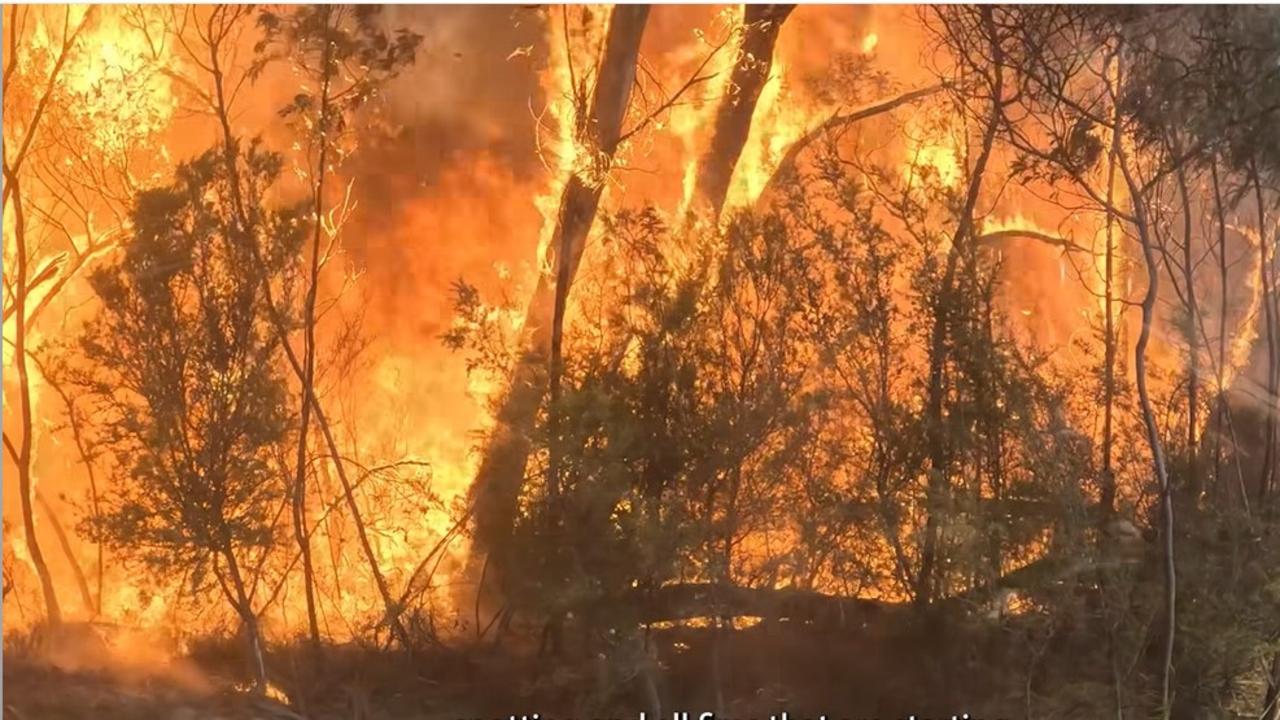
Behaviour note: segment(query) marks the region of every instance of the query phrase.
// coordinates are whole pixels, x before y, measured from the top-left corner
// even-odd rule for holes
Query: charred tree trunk
[[[774,49],[781,26],[794,9],[795,5],[745,5],[743,9],[743,25],[741,39],[725,95],[718,106],[710,146],[699,162],[693,199],[698,207],[708,207],[712,218],[718,218],[725,204],[733,174],[749,135],[753,114],[772,67]]]
[[[1192,221],[1190,196],[1185,171],[1179,167],[1176,175],[1183,216],[1183,243],[1182,248],[1186,311],[1188,316],[1185,330],[1188,356],[1187,365],[1188,378],[1187,397],[1187,436],[1188,476],[1185,490],[1190,503],[1194,505],[1201,491],[1199,471],[1199,433],[1198,422],[1200,380],[1199,371],[1199,357],[1200,351],[1198,327],[1199,311],[1194,271],[1195,259],[1192,250]]]
[[[1268,251],[1268,238],[1266,210],[1260,177],[1256,165],[1251,162],[1249,170],[1257,206],[1260,262],[1259,267],[1262,295],[1265,349],[1267,361],[1264,390],[1265,414],[1265,426],[1263,440],[1263,457],[1257,489],[1258,504],[1261,512],[1265,512],[1276,478],[1277,450],[1276,446],[1278,379],[1280,371],[1279,343],[1276,313],[1272,259]]]
[[[504,561],[517,510],[517,503],[531,446],[529,438],[544,391],[544,372],[559,373],[559,357],[552,347],[560,348],[567,298],[597,211],[612,158],[620,140],[635,74],[640,41],[649,11],[648,6],[618,6],[613,9],[592,92],[584,120],[586,151],[598,161],[587,177],[574,171],[563,189],[553,235],[547,247],[547,267],[554,268],[554,279],[545,273],[540,276],[527,309],[520,357],[516,360],[507,391],[497,413],[495,429],[483,457],[472,490],[475,521],[475,549],[488,556],[488,572],[503,580]],[[559,492],[554,479],[548,486],[549,494]]]
[[[1225,383],[1225,374],[1228,361],[1226,337],[1227,333],[1229,278],[1229,269],[1226,254],[1226,218],[1218,174],[1217,159],[1216,155],[1210,165],[1213,193],[1217,240],[1219,282],[1221,290],[1217,344],[1218,361],[1216,371],[1216,399],[1214,417],[1215,430],[1214,437],[1214,456],[1213,465],[1214,481],[1223,497],[1227,497],[1222,486],[1222,442],[1224,430],[1223,421],[1228,408]]]
[[[1218,158],[1214,157],[1210,163],[1210,175],[1214,206],[1215,239],[1220,297],[1217,311],[1218,319],[1218,333],[1216,341],[1215,398],[1210,418],[1198,444],[1203,448],[1206,441],[1205,436],[1211,432],[1213,445],[1212,474],[1216,499],[1227,507],[1237,498],[1246,516],[1252,516],[1252,505],[1242,457],[1242,450],[1249,442],[1240,443],[1234,416],[1241,393],[1233,386],[1248,374],[1239,374],[1228,386],[1227,377],[1231,361],[1228,343],[1230,299],[1229,274],[1230,265],[1227,255],[1227,231],[1226,206],[1218,166]],[[1224,442],[1229,440],[1231,450],[1230,481],[1224,461]],[[1206,348],[1209,343],[1207,335],[1203,333]],[[1258,322],[1264,322],[1260,314]]]
[[[987,418],[987,463],[988,485],[992,500],[998,504],[1003,499],[1006,482],[1005,457],[1005,419],[996,406]],[[1002,534],[998,522],[991,522],[988,534],[988,556],[987,561],[989,580],[993,581],[1001,576],[1004,563]],[[994,300],[993,293],[987,291],[983,306],[982,329],[984,342],[994,348],[997,342]],[[984,392],[998,397],[999,387],[991,387],[984,377]],[[976,487],[976,500],[981,508],[982,492],[980,482]]]
[[[81,417],[71,396],[67,393],[62,384],[54,379],[43,365],[37,359],[37,365],[46,381],[55,391],[64,402],[73,439],[81,461],[85,468],[89,487],[89,493],[91,518],[96,522],[101,515],[99,493],[93,461],[86,440]],[[104,544],[101,538],[96,541],[96,591],[93,596],[93,602],[87,606],[93,613],[95,617],[101,614],[104,576]],[[72,562],[79,576],[84,577],[78,565]],[[46,508],[51,517],[53,512]],[[55,529],[62,532],[56,524]]]
[[[1173,551],[1173,512],[1171,490],[1159,432],[1147,385],[1146,353],[1150,338],[1158,290],[1158,273],[1152,240],[1146,230],[1141,208],[1136,210],[1140,237],[1148,270],[1148,288],[1141,305],[1142,325],[1135,351],[1135,376],[1148,443],[1151,449],[1156,477],[1160,491],[1160,504],[1162,511],[1166,562],[1164,566],[1166,593],[1165,611],[1166,615],[1166,643],[1162,677],[1162,705],[1166,719],[1171,709],[1171,683],[1176,601],[1176,580]],[[1141,204],[1140,200],[1135,199],[1135,204]]]

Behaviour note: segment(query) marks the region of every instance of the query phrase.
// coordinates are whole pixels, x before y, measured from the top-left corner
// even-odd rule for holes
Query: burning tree
[[[348,640],[361,659],[451,653],[446,641],[492,640],[503,654],[537,653],[552,686],[572,677],[580,716],[638,695],[650,711],[696,696],[721,714],[769,681],[748,656],[789,664],[788,642],[807,647],[788,682],[809,682],[809,652],[919,647],[908,662],[838,670],[825,683],[898,678],[936,704],[988,697],[997,714],[1197,717],[1262,702],[1264,718],[1280,716],[1276,589],[1280,358],[1276,271],[1280,16],[1259,10],[944,6],[907,13],[759,5],[715,11],[728,32],[676,40],[677,10],[636,6],[511,12],[418,29],[430,40],[411,82],[394,82],[418,53],[418,34],[392,30],[377,9],[322,6],[283,10],[226,6],[165,8],[160,24],[128,11],[149,47],[147,71],[174,91],[163,112],[130,114],[117,103],[72,112],[101,86],[79,87],[78,55],[97,48],[97,25],[63,65],[77,92],[56,91],[57,31],[5,66],[23,81],[5,105],[27,124],[5,134],[7,348],[19,382],[5,444],[22,499],[9,519],[32,552],[14,555],[41,577],[48,618],[74,614],[66,566],[35,542],[36,515],[76,572],[89,555],[62,531],[36,480],[78,455],[93,487],[82,529],[153,573],[182,578],[244,628],[253,675],[264,681],[263,643],[284,655],[305,630],[308,657],[283,684],[300,713],[320,710]],[[176,155],[205,150],[176,140],[184,122],[212,136],[213,150],[143,180],[128,148],[162,137]],[[489,307],[485,279],[457,285],[457,321],[444,340],[470,357],[440,358],[445,278],[488,270],[522,290]],[[77,352],[63,357],[32,323],[63,311],[65,332],[96,310]],[[441,518],[433,486],[403,479],[431,460],[457,514]],[[53,427],[38,400],[47,388],[63,398],[70,427]],[[457,635],[444,631],[427,590],[446,587]],[[76,304],[77,274],[106,258],[89,302]],[[458,76],[492,78],[479,93],[504,97],[493,117]],[[116,80],[127,99],[149,83],[136,72]],[[815,23],[831,23],[840,39],[812,40]],[[495,43],[499,17],[523,28]],[[94,604],[83,572],[75,573],[86,608]],[[364,333],[380,310],[386,338]],[[244,139],[262,132],[280,156]],[[460,383],[463,364],[485,375]],[[464,460],[469,430],[481,446]]]
[[[179,167],[172,185],[139,194],[133,213],[133,231],[120,262],[93,273],[90,283],[103,304],[99,315],[88,327],[81,343],[88,370],[78,379],[94,402],[98,441],[113,458],[117,481],[103,500],[103,511],[89,530],[158,573],[182,574],[196,587],[206,587],[210,576],[243,625],[255,680],[265,679],[256,595],[263,555],[275,547],[279,506],[286,490],[280,478],[279,445],[286,437],[285,387],[280,372],[279,343],[265,315],[262,289],[266,283],[283,283],[306,230],[299,210],[267,210],[262,199],[281,171],[281,158],[252,145],[237,160],[238,175],[230,176],[217,149]],[[230,209],[233,192],[243,198],[254,221],[247,232]]]
[[[144,48],[132,43],[156,28],[156,12],[140,8],[108,12],[90,9],[51,8],[10,8],[6,13],[6,26],[12,28],[6,50],[5,114],[13,120],[5,125],[5,168],[6,244],[5,309],[7,361],[19,372],[5,391],[14,393],[22,431],[6,427],[7,455],[25,489],[21,505],[31,505],[31,519],[51,530],[76,582],[84,612],[102,613],[104,576],[101,546],[96,557],[96,591],[91,591],[74,538],[58,516],[66,511],[67,497],[39,486],[38,451],[59,434],[50,424],[52,407],[39,401],[47,385],[64,401],[71,427],[78,424],[78,412],[57,381],[63,344],[52,337],[76,323],[79,315],[66,309],[83,291],[83,276],[120,240],[129,207],[139,187],[155,180],[168,165],[167,155],[142,150],[156,141],[173,114],[173,100],[160,66],[166,58],[163,45]],[[77,609],[61,606],[53,592],[57,584],[57,557],[52,570],[34,534],[24,539],[46,600],[46,618],[53,622]],[[27,45],[22,39],[51,31],[56,42],[47,47]],[[81,451],[92,495],[95,484],[93,462]],[[105,58],[100,51],[105,43],[120,50]]]
[[[13,316],[13,362],[18,378],[19,405],[21,416],[21,433],[16,443],[7,431],[4,436],[6,454],[18,469],[25,543],[40,582],[48,622],[55,625],[60,622],[62,613],[49,569],[36,534],[33,502],[35,493],[32,475],[32,456],[34,448],[31,385],[28,363],[30,325],[35,308],[28,307],[32,289],[50,278],[37,276],[29,270],[36,252],[28,238],[28,219],[24,207],[21,181],[23,163],[30,159],[41,121],[59,88],[59,76],[76,46],[77,38],[91,18],[91,12],[85,12],[73,21],[73,13],[68,7],[63,14],[59,46],[50,53],[48,76],[33,79],[14,74],[18,66],[16,35],[12,35],[4,75],[10,86],[14,80],[31,82],[35,87],[25,88],[31,96],[29,113],[21,139],[6,137],[3,161],[3,207],[13,218],[12,244],[5,243],[6,266],[16,266],[16,273],[5,273],[5,323]],[[13,113],[19,103],[9,100],[24,94],[11,90],[5,94],[7,112]],[[19,14],[15,7],[7,20],[11,26],[18,24]],[[58,264],[56,258],[47,265],[45,275]]]
[[[355,149],[358,125],[353,116],[404,68],[412,63],[421,37],[402,28],[391,37],[380,25],[378,6],[334,6],[300,7],[284,15],[264,10],[257,20],[265,35],[258,47],[264,51],[252,73],[271,62],[288,59],[317,91],[304,88],[279,114],[294,121],[306,146],[302,174],[308,181],[311,198],[312,223],[306,275],[300,304],[301,354],[294,351],[282,325],[276,325],[301,389],[292,503],[294,531],[302,561],[309,630],[313,644],[320,645],[320,635],[315,594],[315,576],[308,519],[309,430],[315,416],[346,497],[364,554],[385,607],[387,624],[402,643],[407,639],[386,579],[374,553],[341,456],[333,439],[330,424],[317,401],[317,304],[323,270],[339,250],[341,226],[351,211],[349,199],[333,208],[327,195],[336,169]],[[227,107],[219,105],[214,111],[225,116]]]
[[[485,464],[475,484],[478,546],[491,553],[517,552],[533,570],[523,579],[550,601],[521,609],[582,618],[591,652],[610,643],[598,629],[696,615],[721,628],[796,595],[896,618],[917,616],[938,629],[965,603],[997,603],[1017,591],[1044,610],[1044,626],[1029,620],[1026,643],[1040,654],[1062,618],[1083,613],[1093,634],[1105,637],[1115,698],[1150,694],[1165,716],[1222,702],[1205,684],[1238,682],[1242,665],[1177,641],[1184,610],[1217,629],[1231,607],[1257,629],[1232,636],[1273,662],[1264,642],[1271,602],[1214,603],[1175,574],[1175,546],[1205,541],[1207,530],[1173,523],[1175,494],[1213,527],[1255,527],[1232,508],[1202,505],[1203,362],[1216,363],[1221,393],[1231,359],[1208,353],[1191,198],[1219,152],[1233,158],[1233,184],[1256,195],[1257,227],[1267,227],[1270,199],[1254,165],[1266,165],[1269,142],[1247,151],[1236,135],[1277,111],[1263,100],[1219,115],[1211,98],[1225,86],[1268,84],[1258,56],[1275,59],[1268,30],[1222,32],[1212,15],[1181,17],[1204,31],[1187,35],[1170,16],[1061,9],[942,8],[923,15],[954,67],[935,84],[817,124],[782,155],[788,189],[771,185],[753,216],[730,217],[709,242],[714,261],[689,267],[690,235],[667,228],[658,209],[609,215],[601,250],[570,279],[559,277],[551,357],[518,353],[512,388],[532,388],[520,426],[531,426],[502,511],[519,538],[493,538]],[[1034,348],[1003,302],[1019,268],[1003,256],[1015,240],[1060,248],[1062,275],[1074,266],[1103,307],[1101,388]],[[938,121],[924,143],[907,138],[905,169],[863,161],[853,124],[933,97]],[[1069,234],[999,223],[1000,208],[1017,204],[1014,179],[1107,242],[1099,252]],[[493,314],[466,288],[459,305],[480,363],[514,355],[494,348]],[[1272,312],[1270,239],[1257,240],[1266,338]],[[1162,541],[1138,558],[1128,542],[1137,535],[1129,515]],[[1269,487],[1274,423],[1267,422],[1258,497]],[[1246,79],[1221,77],[1217,52],[1256,70]],[[502,405],[486,459],[505,446],[509,405]],[[1264,565],[1274,556],[1234,541],[1233,553]],[[1117,657],[1155,648],[1137,670],[1119,668]],[[1212,552],[1196,543],[1194,577],[1223,579],[1198,561]],[[752,275],[756,241],[768,249],[767,272]],[[1220,349],[1232,324],[1224,281]],[[534,406],[542,387],[529,368],[548,370],[550,391]],[[1169,274],[1179,309],[1170,313],[1161,275]],[[799,158],[818,138],[831,141],[815,158]],[[806,374],[800,367],[818,357],[830,372]],[[1086,404],[1100,394],[1100,434]],[[1169,345],[1184,353],[1169,381]],[[1240,200],[1214,189],[1219,207]],[[1172,342],[1160,335],[1167,321],[1177,328]],[[1200,65],[1169,78],[1185,59]]]

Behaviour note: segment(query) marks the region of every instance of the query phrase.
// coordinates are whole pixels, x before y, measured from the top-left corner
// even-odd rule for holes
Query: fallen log
[[[825,594],[821,592],[788,588],[756,588],[710,583],[685,583],[664,586],[653,590],[638,593],[632,599],[641,621],[647,624],[705,618],[755,617],[776,621],[785,620],[798,623],[810,623],[822,626],[857,627],[892,615],[911,611],[909,604]]]
[[[853,629],[884,621],[908,621],[917,616],[919,608],[908,600],[896,601],[844,596],[794,588],[758,588],[712,583],[677,583],[650,590],[638,590],[625,600],[641,623],[650,624],[700,619],[759,618],[769,621],[784,621],[830,628]],[[993,596],[1014,591],[1033,593],[1051,590],[1066,582],[1104,568],[1139,564],[1142,560],[1150,540],[1125,536],[1117,539],[1121,545],[1111,557],[1102,561],[1062,554],[1046,555],[1011,571],[990,584],[969,588],[931,603],[928,608],[933,612],[966,614],[977,609],[985,612]]]

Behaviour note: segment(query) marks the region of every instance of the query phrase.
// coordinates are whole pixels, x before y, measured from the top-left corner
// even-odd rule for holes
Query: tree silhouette
[[[106,496],[102,517],[89,529],[159,573],[192,572],[197,582],[211,575],[245,628],[254,678],[261,684],[264,674],[255,602],[256,579],[247,570],[276,544],[275,512],[285,493],[274,452],[286,436],[285,389],[281,379],[278,341],[266,319],[261,295],[264,282],[289,282],[286,271],[299,248],[306,229],[299,210],[273,211],[263,207],[263,194],[281,171],[279,157],[251,146],[240,159],[239,181],[228,178],[219,149],[179,167],[172,185],[140,194],[133,213],[133,231],[120,262],[90,276],[103,308],[86,330],[81,346],[91,368],[78,378],[94,400],[100,442],[113,459],[118,480]],[[237,182],[255,220],[247,233],[230,210],[231,183]],[[255,257],[268,258],[264,267]]]

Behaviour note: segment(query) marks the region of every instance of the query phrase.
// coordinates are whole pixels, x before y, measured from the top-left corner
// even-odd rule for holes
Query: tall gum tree
[[[603,45],[593,76],[594,84],[578,111],[578,154],[589,158],[587,167],[574,170],[565,182],[543,264],[555,272],[541,272],[526,311],[520,347],[505,393],[497,409],[495,427],[483,455],[472,490],[476,549],[486,554],[484,575],[499,578],[493,586],[486,582],[480,590],[482,597],[488,587],[500,587],[504,550],[509,544],[531,444],[528,436],[545,393],[553,340],[562,326],[565,305],[605,188],[614,154],[623,135],[623,124],[629,105],[641,40],[649,12],[648,5],[616,6],[611,10]]]
[[[710,143],[698,164],[694,196],[696,212],[701,204],[714,219],[722,212],[737,164],[750,133],[754,113],[765,85],[770,79],[776,42],[783,24],[794,9],[795,5],[745,5],[742,9],[742,27],[727,90],[717,106]]]

